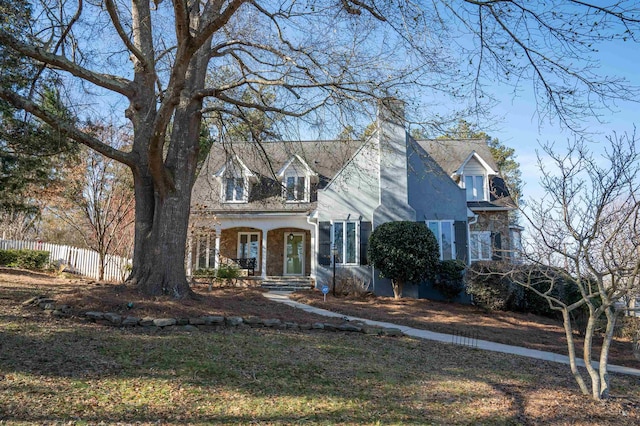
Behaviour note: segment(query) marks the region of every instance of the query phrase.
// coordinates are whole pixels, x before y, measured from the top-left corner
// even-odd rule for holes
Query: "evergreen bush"
[[[464,279],[464,272],[466,268],[466,264],[462,261],[453,259],[454,260],[445,260],[440,262],[436,276],[432,287],[450,302],[457,297],[465,288]]]

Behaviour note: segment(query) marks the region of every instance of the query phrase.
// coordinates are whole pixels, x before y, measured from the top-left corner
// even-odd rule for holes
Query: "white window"
[[[248,199],[248,191],[247,182],[244,178],[240,177],[231,176],[225,178],[224,181],[225,188],[224,195],[224,200],[227,202],[246,202]]]
[[[450,260],[456,258],[455,240],[454,221],[446,220],[448,221],[427,221],[427,226],[434,234],[438,242],[440,250],[440,260]]]
[[[308,185],[308,179],[304,176],[299,176],[295,174],[287,174],[284,179],[284,196],[287,202],[304,202],[308,201],[308,196],[309,192]]]
[[[349,221],[342,222],[333,222],[332,242],[332,246],[335,250],[335,262],[338,264],[357,264],[359,260],[358,246],[359,236],[359,222]]]
[[[485,175],[466,175],[464,179],[464,183],[466,191],[467,201],[481,201],[486,200],[485,193]]]
[[[260,234],[256,232],[239,232],[238,235],[238,241],[237,258],[245,259],[256,258],[256,265],[260,265],[259,252],[260,254]]]
[[[471,261],[488,260],[492,260],[491,232],[487,231],[478,231],[474,232],[470,232],[470,255]]]
[[[211,234],[204,234],[198,236],[195,240],[195,260],[193,265],[195,270],[201,269],[214,268],[216,255],[215,246],[215,235]]]
[[[514,263],[518,263],[522,262],[522,252],[523,248],[522,244],[521,233],[519,229],[510,229],[511,251],[511,261]]]

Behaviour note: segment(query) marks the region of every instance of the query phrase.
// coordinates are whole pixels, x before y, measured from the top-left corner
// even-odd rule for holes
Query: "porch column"
[[[310,238],[310,251],[311,249],[310,258],[310,276],[316,280],[317,266],[317,253],[316,240],[315,229],[311,229],[310,232],[311,237]]]
[[[193,236],[191,235],[188,237],[187,244],[186,268],[186,274],[187,278],[192,276],[193,258],[192,249],[193,251]]]
[[[266,278],[267,274],[267,239],[268,231],[264,229],[262,229],[262,234],[261,251],[262,255],[261,260],[261,278]]]
[[[215,240],[215,246],[214,267],[215,269],[219,269],[220,263],[220,254],[221,232],[221,228],[216,226],[215,231],[216,235]]]

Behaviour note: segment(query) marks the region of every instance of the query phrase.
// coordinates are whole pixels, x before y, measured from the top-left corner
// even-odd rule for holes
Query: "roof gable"
[[[498,171],[494,169],[474,150],[467,157],[462,163],[459,168],[452,173],[452,175],[464,175],[464,170],[468,163],[473,159],[474,159],[486,170],[488,174],[497,175]]]
[[[485,139],[431,139],[429,140],[418,140],[416,141],[445,171],[450,176],[454,175],[459,170],[472,158],[477,158],[486,165],[487,170],[491,170],[494,175],[497,168],[497,166]]]
[[[221,168],[217,172],[212,174],[216,177],[223,177],[231,165],[235,169],[237,165],[240,172],[242,176],[247,177],[251,177],[249,178],[255,177],[254,173],[249,169],[241,159],[234,155],[227,159]]]
[[[294,154],[280,169],[277,173],[277,177],[283,178],[287,171],[291,168],[295,168],[296,163],[301,165],[303,170],[303,174],[307,176],[317,176],[317,173],[308,165],[306,161],[296,154]]]

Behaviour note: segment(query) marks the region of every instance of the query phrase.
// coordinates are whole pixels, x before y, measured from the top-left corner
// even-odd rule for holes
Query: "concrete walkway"
[[[453,343],[460,340],[461,337],[448,334],[440,333],[384,322],[376,321],[340,314],[294,301],[289,298],[289,292],[273,292],[264,293],[264,296],[273,301],[285,304],[305,311],[311,313],[328,317],[332,317],[341,318],[350,321],[358,321],[368,325],[389,328],[396,328],[402,331],[407,336],[447,343]],[[569,365],[569,357],[549,352],[508,345],[482,340],[473,339],[473,345],[465,345],[483,350],[517,355],[537,359],[565,364]],[[611,373],[616,373],[636,376],[640,377],[640,369],[608,364],[608,371]],[[579,358],[576,361],[578,365],[584,367],[584,361]],[[593,368],[598,368],[597,362],[592,362]]]

